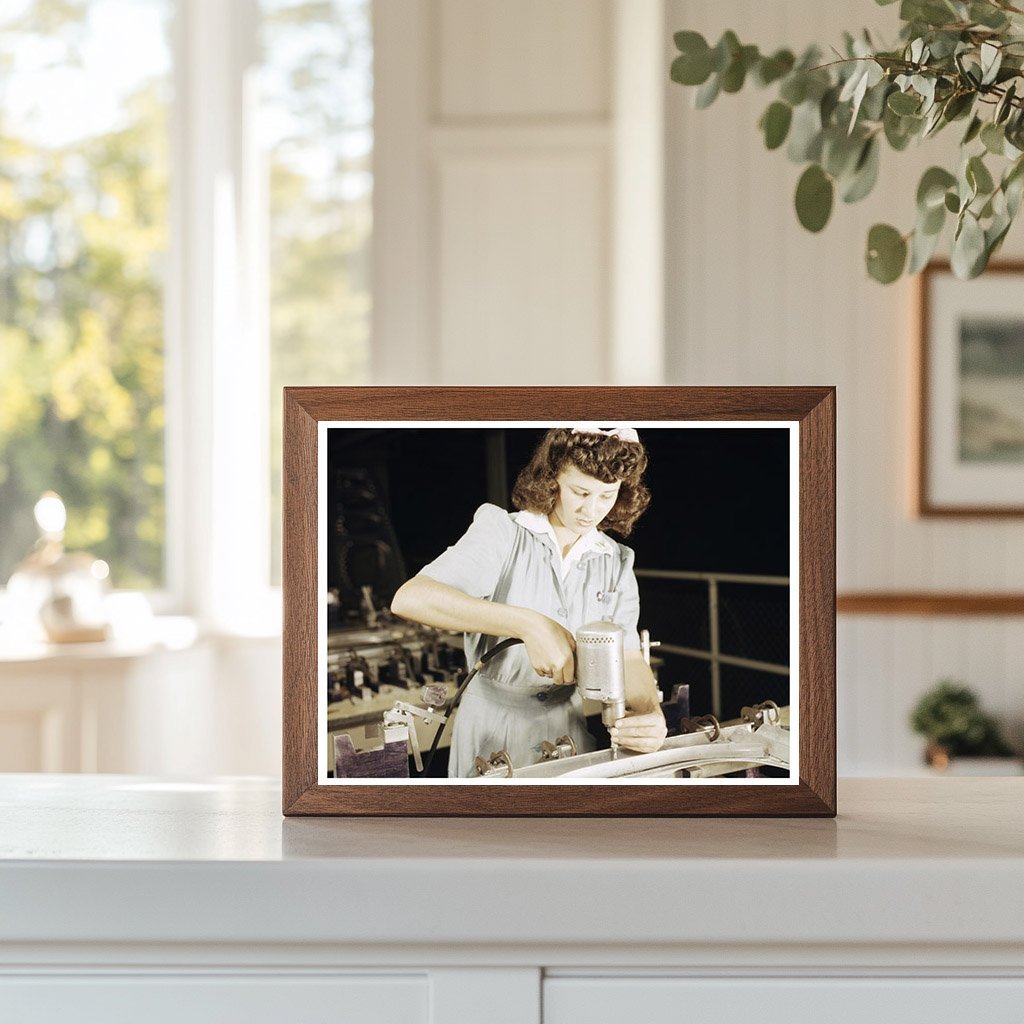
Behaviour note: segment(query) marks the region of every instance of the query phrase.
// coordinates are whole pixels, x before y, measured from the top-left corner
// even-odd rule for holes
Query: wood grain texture
[[[799,724],[800,777],[820,796],[834,815],[836,808],[836,690],[836,621],[835,610],[836,552],[835,512],[836,496],[835,452],[836,438],[835,392],[831,389],[800,421],[800,531],[799,576],[800,720]]]
[[[317,435],[317,421],[305,409],[294,389],[285,389],[283,408],[283,509],[282,520],[283,544],[282,587],[283,613],[283,808],[286,813],[317,781]]]
[[[963,616],[994,615],[1007,616],[1024,615],[1024,593],[988,594],[909,592],[863,592],[840,594],[837,598],[837,612],[841,615],[901,615],[924,616]]]
[[[819,387],[735,388],[650,387],[646,388],[365,388],[285,388],[284,455],[284,813],[288,815],[503,816],[835,816],[835,389]],[[484,784],[318,785],[316,719],[317,579],[317,422],[354,420],[574,420],[794,420],[800,422],[800,640],[800,783],[796,786],[748,785],[610,786]]]

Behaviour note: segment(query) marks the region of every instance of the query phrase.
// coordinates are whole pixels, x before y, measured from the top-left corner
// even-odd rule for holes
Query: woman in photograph
[[[594,749],[574,680],[575,630],[596,620],[614,621],[625,629],[625,674],[627,714],[610,729],[613,742],[631,751],[650,752],[660,748],[667,732],[653,675],[642,656],[638,632],[639,602],[632,549],[610,538],[604,529],[626,538],[651,499],[642,479],[648,457],[635,429],[585,426],[549,429],[515,483],[511,498],[518,512],[510,513],[492,504],[481,505],[463,536],[398,590],[391,605],[396,615],[435,627],[464,632],[467,661],[471,667],[504,637],[524,641],[496,655],[470,682],[455,717],[448,776],[474,776],[474,758],[506,750],[516,768],[540,761],[542,741],[570,735],[580,753]]]

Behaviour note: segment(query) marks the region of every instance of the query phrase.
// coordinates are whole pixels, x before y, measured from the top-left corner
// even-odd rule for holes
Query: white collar
[[[548,536],[554,543],[555,550],[562,561],[573,562],[578,561],[586,552],[595,551],[601,554],[610,554],[615,552],[616,544],[611,538],[595,528],[580,536],[563,560],[561,554],[561,547],[550,522],[544,514],[527,511],[520,511],[512,514],[511,518],[520,525],[535,533]]]

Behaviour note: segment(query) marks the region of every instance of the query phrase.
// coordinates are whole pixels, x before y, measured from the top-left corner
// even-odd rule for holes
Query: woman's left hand
[[[616,721],[615,725],[609,730],[612,741],[625,748],[643,753],[651,753],[661,749],[667,733],[666,721],[660,711],[646,713],[630,713]]]

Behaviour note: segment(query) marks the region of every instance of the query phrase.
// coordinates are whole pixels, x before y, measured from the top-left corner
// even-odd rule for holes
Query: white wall
[[[379,383],[512,384],[601,384],[626,376],[633,382],[657,382],[661,365],[661,109],[663,90],[659,69],[663,29],[662,0],[385,0],[375,8],[376,79],[374,379]],[[616,262],[617,243],[631,239],[628,263]],[[647,268],[642,289],[631,286],[638,268]],[[622,60],[618,47],[625,38],[632,51]]]
[[[884,149],[879,187],[862,204],[838,206],[826,231],[810,236],[796,221],[791,199],[801,168],[764,149],[756,121],[774,95],[750,87],[736,96],[720,96],[707,111],[692,109],[693,90],[667,85],[667,324],[666,383],[707,384],[836,384],[838,391],[838,590],[994,591],[1024,590],[1024,523],[1017,521],[923,521],[909,513],[911,394],[910,363],[914,324],[913,281],[882,287],[868,279],[862,265],[867,229],[885,220],[910,230],[918,178],[927,165],[945,159],[957,130],[901,154]],[[977,690],[987,708],[1009,719],[1016,740],[1024,734],[1024,622],[1019,618],[932,619],[846,616],[839,619],[839,758],[841,774],[898,774],[915,768],[922,743],[906,727],[907,712],[921,692],[942,676],[959,677]],[[726,27],[764,49],[838,43],[842,29],[881,28],[875,39],[894,40],[897,8],[879,8],[867,0],[783,0],[761,5],[744,0],[668,0],[669,31],[688,28],[703,32],[713,44]],[[1019,224],[1009,235],[1004,256],[1019,256],[1024,248]]]

